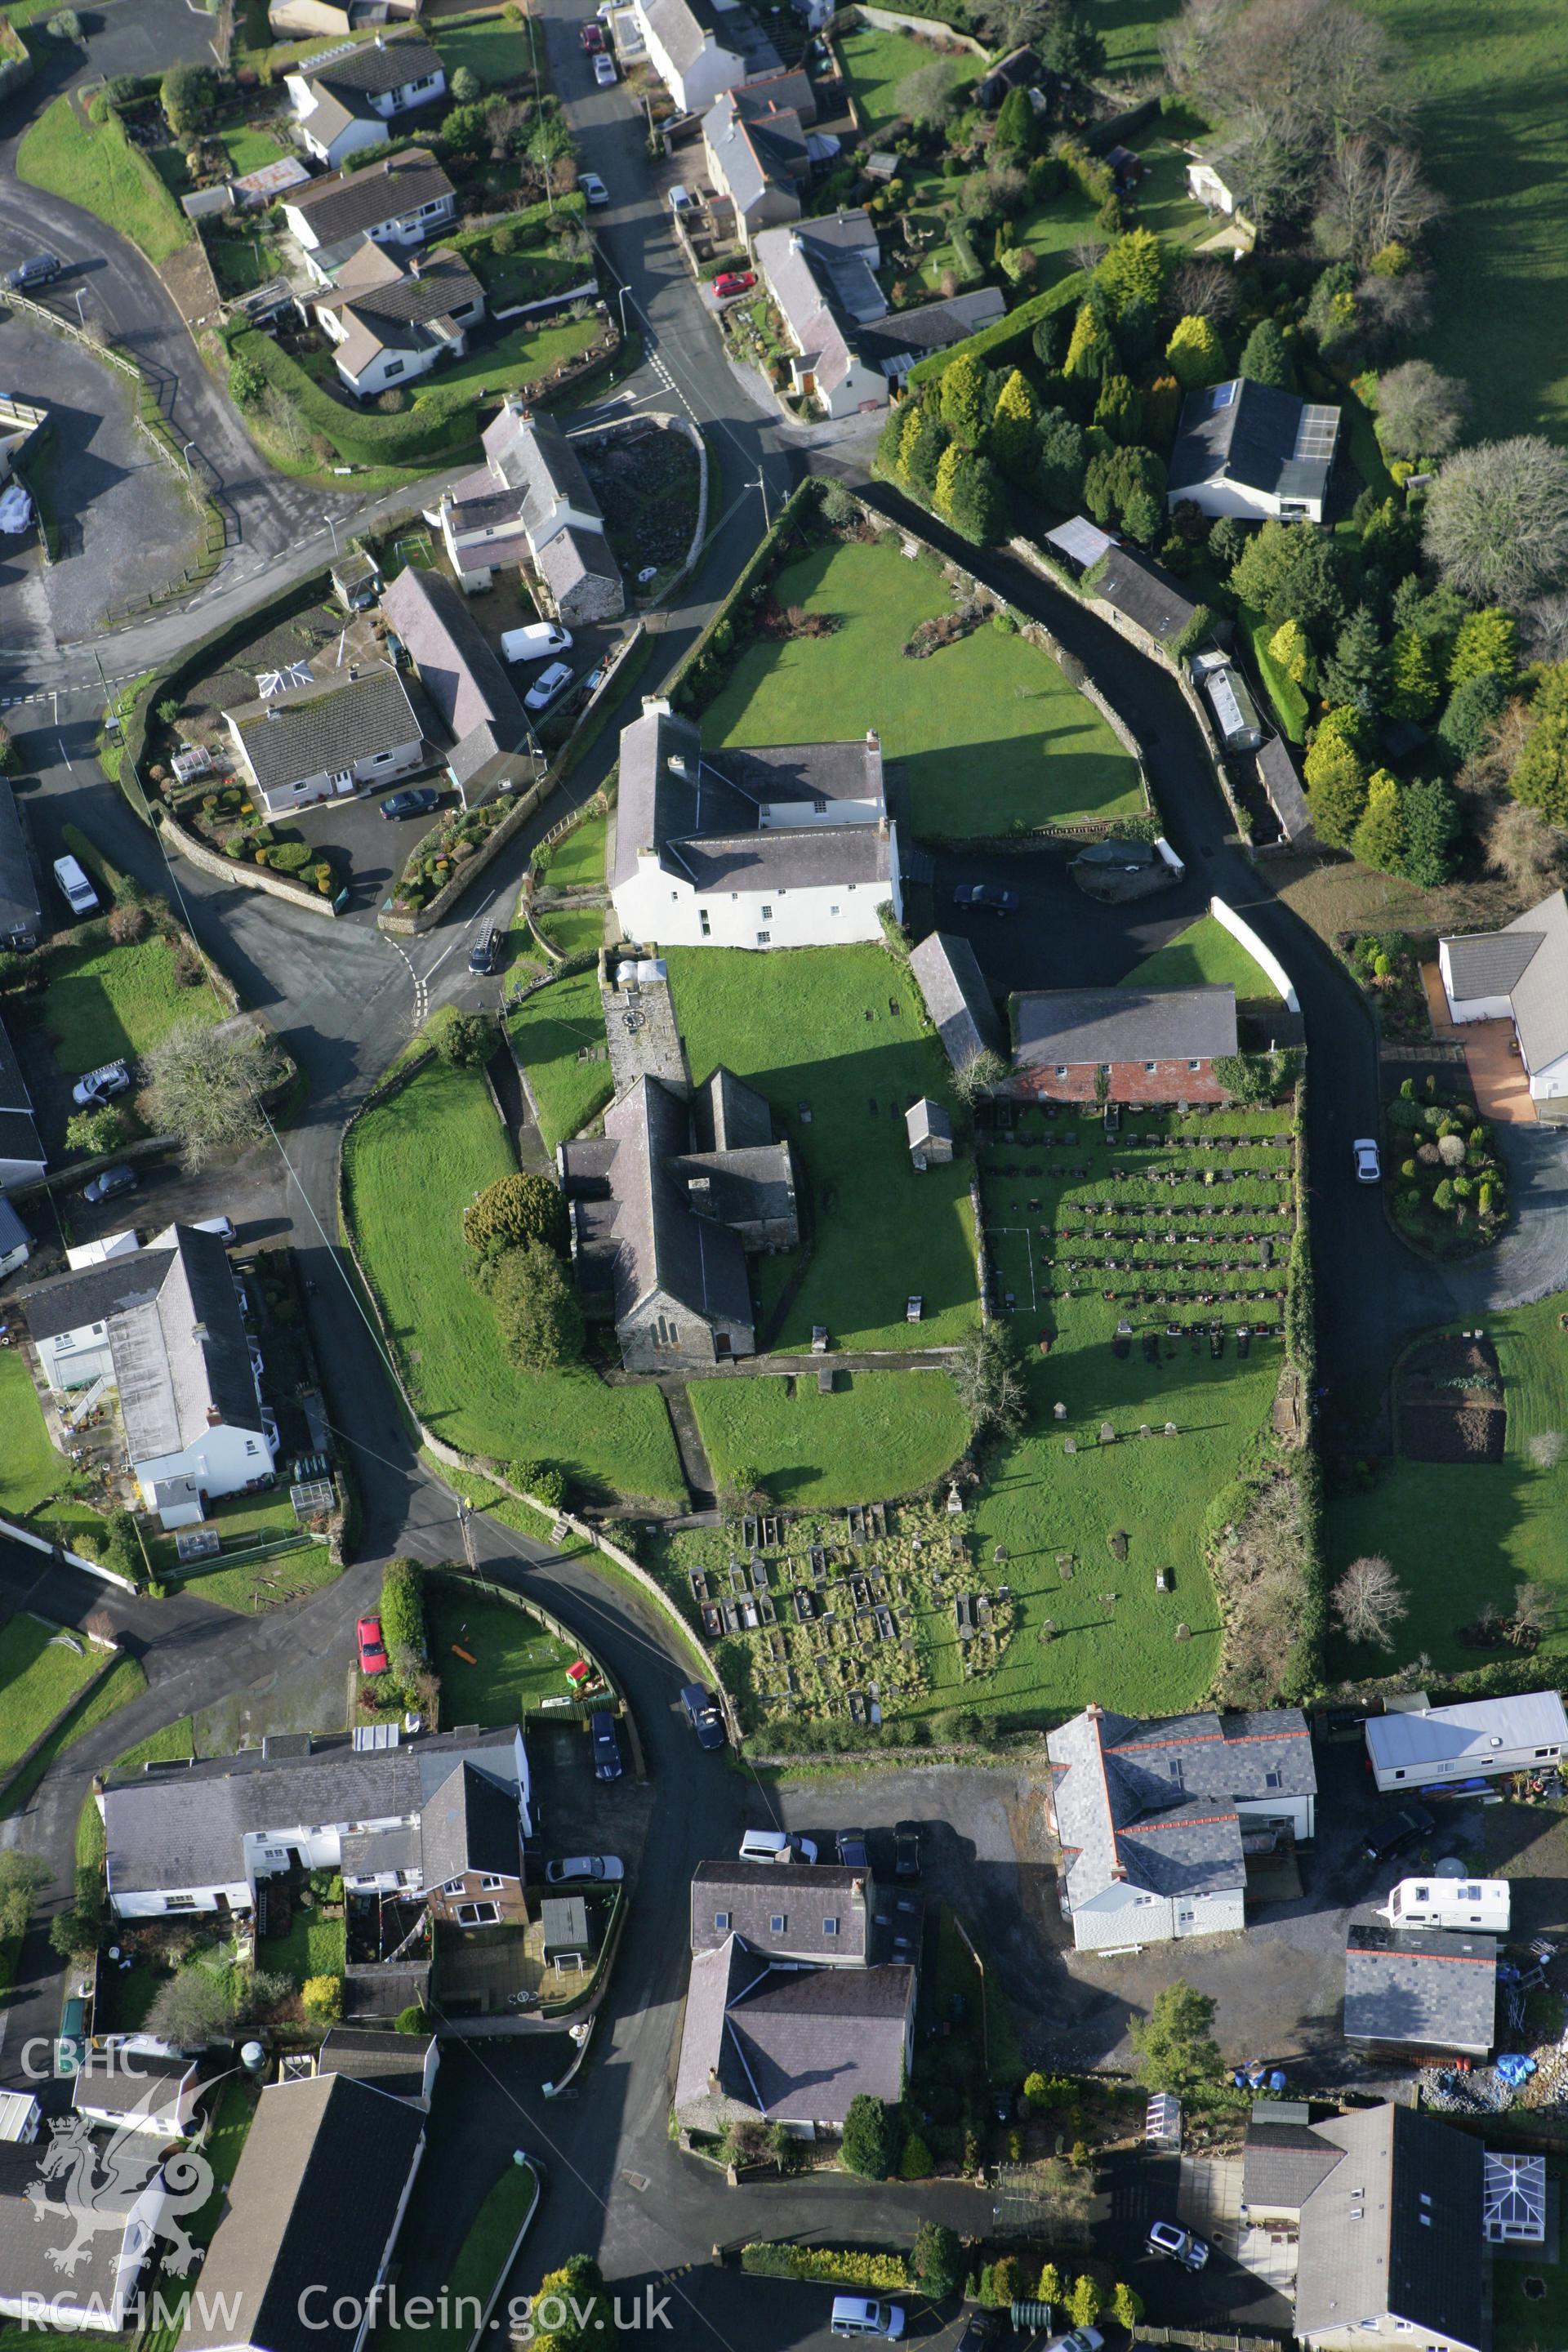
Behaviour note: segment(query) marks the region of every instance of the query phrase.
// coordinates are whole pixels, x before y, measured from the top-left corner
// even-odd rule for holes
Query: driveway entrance
[[[1478,1110],[1482,1118],[1505,1124],[1535,1124],[1535,1115],[1521,1059],[1514,1049],[1514,1031],[1511,1020],[1499,1019],[1457,1024],[1450,1020],[1440,972],[1435,962],[1421,966],[1435,1039],[1456,1042],[1462,1047]]]

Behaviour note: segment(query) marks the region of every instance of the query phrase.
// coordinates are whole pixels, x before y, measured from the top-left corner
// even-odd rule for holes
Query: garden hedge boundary
[[[964,341],[920,361],[910,373],[908,383],[917,388],[940,380],[945,369],[957,359],[971,357],[994,363],[997,358],[1012,354],[1016,345],[1028,339],[1040,320],[1080,301],[1089,281],[1085,272],[1076,270],[1042,294],[1031,298]]]
[[[761,2241],[745,2243],[741,2250],[741,2270],[753,2275],[863,2287],[881,2291],[906,2291],[912,2284],[906,2257],[901,2254]]]
[[[375,467],[437,464],[458,455],[477,439],[478,429],[472,396],[463,397],[460,405],[448,405],[438,398],[423,401],[397,415],[366,415],[341,403],[318,383],[271,337],[248,327],[233,335],[227,346],[232,357],[252,362],[310,429],[327,438],[342,462]]]

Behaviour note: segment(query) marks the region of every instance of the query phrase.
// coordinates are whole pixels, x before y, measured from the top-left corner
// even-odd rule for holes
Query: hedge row
[[[418,403],[399,415],[365,414],[339,402],[270,337],[253,328],[235,333],[228,346],[233,356],[252,362],[312,431],[323,435],[344,462],[370,467],[395,467],[434,464],[457,455],[478,437],[472,387],[463,384],[423,394]]]
[[[1323,1548],[1321,1483],[1310,1411],[1317,1386],[1317,1342],[1314,1271],[1308,1223],[1309,1182],[1307,1111],[1309,1081],[1304,1074],[1296,1085],[1295,1121],[1298,1224],[1289,1255],[1284,1323],[1285,1348],[1300,1381],[1302,1410],[1307,1418],[1306,1443],[1295,1470],[1301,1504],[1306,1571],[1300,1601],[1300,1629],[1286,1668],[1286,1695],[1300,1701],[1321,1688],[1328,1627],[1328,1574]]]
[[[585,218],[587,199],[576,189],[555,199],[553,208],[544,203],[493,218],[443,237],[440,241],[462,252],[474,245],[491,245],[498,231],[510,230],[521,242],[542,242],[567,218]]]
[[[742,2270],[756,2275],[861,2287],[880,2291],[907,2290],[912,2284],[905,2258],[900,2255],[754,2241],[742,2247]]]
[[[1016,357],[1040,320],[1080,301],[1088,282],[1085,273],[1076,270],[1047,291],[1021,304],[964,341],[919,362],[910,373],[909,383],[916,387],[940,379],[945,368],[959,357],[973,356],[994,365],[1005,357]]]

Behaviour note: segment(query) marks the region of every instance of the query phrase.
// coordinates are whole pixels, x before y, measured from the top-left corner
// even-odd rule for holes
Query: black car
[[[972,2315],[954,2352],[991,2352],[996,2342],[1001,2325],[999,2315],[989,2311],[980,2311]]]
[[[593,1712],[589,1719],[595,1780],[611,1782],[620,1778],[624,1769],[620,1744],[614,1717],[606,1710]]]
[[[957,887],[953,892],[953,904],[961,908],[988,908],[1000,914],[1017,910],[1021,903],[1018,892],[999,886],[983,883]]]
[[[61,274],[63,265],[58,257],[46,251],[29,257],[7,274],[5,282],[8,289],[16,291],[26,291],[51,282]]]
[[[429,786],[420,786],[395,792],[388,795],[380,804],[380,814],[384,819],[395,820],[427,814],[438,807],[441,796],[438,789]]]
[[[138,1189],[138,1180],[135,1171],[127,1165],[120,1164],[108,1169],[84,1187],[83,1197],[89,1203],[96,1204]]]
[[[468,965],[470,972],[480,975],[492,975],[498,969],[503,947],[502,936],[498,929],[490,928],[476,941],[470,951]]]
[[[1381,1822],[1369,1832],[1363,1843],[1362,1851],[1366,1859],[1375,1862],[1383,1861],[1417,1841],[1430,1836],[1436,1829],[1436,1816],[1423,1805],[1412,1804]]]
[[[842,1866],[865,1872],[869,1868],[868,1848],[866,1833],[863,1830],[845,1830],[837,1834],[837,1850],[838,1862]]]
[[[919,1824],[906,1820],[896,1824],[894,1832],[894,1874],[897,1880],[907,1882],[918,1879],[921,1866],[921,1835]]]
[[[722,1718],[714,1698],[704,1686],[696,1684],[683,1687],[680,1694],[682,1706],[702,1748],[711,1750],[722,1748],[726,1743]]]

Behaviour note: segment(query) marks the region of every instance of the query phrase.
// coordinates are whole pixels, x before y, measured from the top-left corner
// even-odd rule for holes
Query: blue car
[[[596,1711],[588,1719],[593,1746],[595,1776],[600,1781],[612,1781],[623,1776],[623,1760],[614,1717],[606,1711]]]

